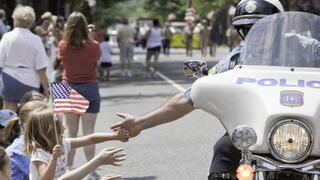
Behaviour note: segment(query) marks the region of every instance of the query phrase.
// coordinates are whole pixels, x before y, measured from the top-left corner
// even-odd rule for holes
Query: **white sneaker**
[[[99,180],[101,178],[99,174],[95,171],[94,171],[90,173],[87,179],[88,180]]]
[[[132,73],[131,70],[128,70],[127,72],[127,76],[130,77],[132,77]]]

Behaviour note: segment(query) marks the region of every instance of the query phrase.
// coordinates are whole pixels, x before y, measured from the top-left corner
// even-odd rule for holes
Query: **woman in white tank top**
[[[159,20],[157,19],[156,18],[153,22],[153,26],[147,33],[147,43],[146,48],[147,46],[146,63],[146,69],[145,78],[157,77],[156,76],[156,72],[158,69],[158,63],[159,55],[161,50],[162,40],[162,32],[160,26]],[[151,59],[153,55],[154,57],[154,61],[155,62],[151,63]],[[152,67],[152,71],[151,69]]]
[[[150,49],[156,47],[161,47],[162,44],[161,39],[161,28],[159,27],[152,27],[150,31],[150,32],[147,42],[147,49]]]

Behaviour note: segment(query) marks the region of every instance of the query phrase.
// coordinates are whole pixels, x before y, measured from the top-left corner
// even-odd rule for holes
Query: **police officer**
[[[155,126],[173,121],[178,119],[189,113],[195,109],[193,105],[190,93],[192,89],[189,89],[182,93],[177,94],[170,99],[161,106],[150,113],[137,117],[124,113],[118,113],[118,116],[126,120],[111,127],[114,131],[120,128],[127,128],[130,132],[130,136],[133,137],[137,136],[141,131]],[[277,0],[242,0],[238,5],[233,20],[233,24],[240,36],[244,39],[249,31],[252,25],[264,16],[284,11],[281,3]],[[214,146],[214,153],[209,173],[208,179],[211,180],[236,179],[235,172],[241,158],[241,152],[234,147],[230,138],[226,133],[223,137],[218,140]],[[221,73],[234,68],[237,63],[240,54],[244,51],[245,45],[241,44],[225,57],[214,67],[208,73]]]

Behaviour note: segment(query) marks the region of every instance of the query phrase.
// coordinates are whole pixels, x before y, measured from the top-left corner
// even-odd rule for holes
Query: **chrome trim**
[[[268,134],[268,148],[272,155],[277,159],[286,163],[295,163],[300,162],[307,158],[308,156],[311,152],[313,145],[313,134],[311,130],[307,124],[299,120],[295,119],[284,119],[275,124],[270,130]],[[273,145],[271,143],[271,137],[274,133],[274,130],[278,128],[283,124],[288,123],[286,122],[294,123],[298,124],[305,128],[309,134],[310,138],[310,142],[309,146],[307,150],[303,155],[296,159],[292,160],[282,158],[280,155],[278,155],[274,149]]]
[[[316,177],[319,177],[320,173],[320,159],[315,160],[306,162],[299,164],[284,164],[280,162],[273,160],[269,158],[256,155],[252,155],[251,158],[254,161],[256,161],[255,168],[255,172],[267,172],[287,170],[293,170],[301,173],[308,174],[319,175]]]
[[[255,131],[252,127],[244,125],[239,125],[241,126],[236,127],[232,133],[231,137],[233,145],[238,149],[240,150],[244,150],[247,149],[252,146],[256,144],[257,140],[257,135]],[[236,133],[244,130],[244,129],[250,133],[250,135],[254,136],[253,137],[253,141],[252,144],[251,144],[245,147],[241,145],[243,144],[239,144],[235,142],[236,138]]]
[[[265,174],[265,172],[263,172],[259,171],[261,172],[257,172],[256,171],[254,180],[265,180],[266,179]]]

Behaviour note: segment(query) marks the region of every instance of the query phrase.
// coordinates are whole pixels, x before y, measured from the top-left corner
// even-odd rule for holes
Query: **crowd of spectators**
[[[0,9],[0,64],[1,72],[0,95],[2,99],[3,107],[0,112],[0,180],[24,180],[28,179],[33,180],[44,179],[77,180],[87,176],[89,180],[104,179],[102,180],[120,179],[120,175],[107,175],[101,178],[95,169],[102,165],[111,165],[118,166],[126,158],[122,148],[105,148],[95,156],[95,144],[112,140],[126,141],[128,137],[128,132],[124,130],[108,133],[94,133],[96,117],[100,110],[100,100],[97,71],[98,62],[102,53],[104,58],[102,74],[106,81],[110,75],[107,68],[111,66],[110,56],[111,50],[107,48],[108,39],[106,35],[104,43],[99,44],[95,39],[95,25],[89,25],[83,14],[79,12],[73,12],[66,20],[62,17],[53,15],[49,12],[45,12],[40,18],[39,25],[33,28],[36,18],[33,8],[29,6],[17,6],[12,15],[14,26],[11,30],[5,23],[5,10]],[[61,81],[77,92],[89,102],[88,108],[84,114],[79,114],[71,112],[66,112],[60,115],[55,114],[53,109],[50,85],[54,81]],[[74,149],[79,147],[83,147],[88,162],[80,167],[73,167]],[[80,119],[82,123],[84,136],[77,137]],[[64,125],[66,125],[67,138],[63,139]]]

